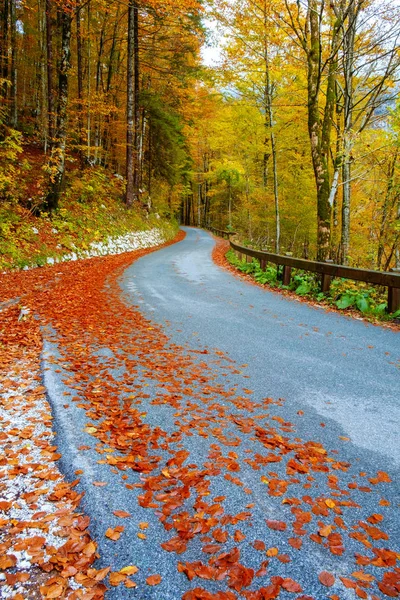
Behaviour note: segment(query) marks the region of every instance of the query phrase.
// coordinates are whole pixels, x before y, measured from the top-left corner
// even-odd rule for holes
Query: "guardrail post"
[[[247,263],[251,263],[252,261],[252,257],[248,255],[246,255],[246,261]]]
[[[397,310],[400,310],[400,288],[388,287],[388,312],[391,313],[397,312]],[[400,268],[393,268],[390,272],[400,273]]]
[[[322,274],[321,281],[321,290],[324,294],[325,293],[329,292],[332,279],[332,276],[326,274]],[[335,262],[331,259],[328,259],[324,262],[332,264]]]
[[[283,268],[282,283],[285,287],[290,285],[292,268],[289,266],[284,265]],[[292,253],[290,252],[285,254],[286,256],[291,257]]]
[[[261,270],[265,271],[264,270],[266,269],[266,265],[267,263],[266,259],[260,259],[260,266]]]

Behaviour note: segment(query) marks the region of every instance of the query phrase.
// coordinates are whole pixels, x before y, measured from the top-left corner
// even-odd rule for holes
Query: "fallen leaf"
[[[329,587],[333,586],[335,582],[335,577],[330,573],[326,571],[322,571],[318,576],[319,580],[324,586]]]
[[[147,576],[146,583],[150,586],[155,586],[160,584],[162,580],[162,578],[159,574],[155,574],[148,577]]]

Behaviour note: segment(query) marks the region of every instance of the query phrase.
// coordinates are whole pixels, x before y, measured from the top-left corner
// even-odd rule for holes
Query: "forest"
[[[98,236],[93,215],[100,220],[110,198],[140,227],[140,220],[159,218],[202,227],[212,226],[237,232],[243,242],[261,249],[382,270],[400,267],[399,52],[400,10],[398,3],[382,0],[203,0],[66,0],[1,0],[0,53],[0,251],[8,256],[7,266],[18,266],[18,239],[29,245],[32,226],[50,231],[86,227],[87,239]],[[205,65],[202,48],[217,45],[219,59]],[[70,212],[80,212],[71,225]]]

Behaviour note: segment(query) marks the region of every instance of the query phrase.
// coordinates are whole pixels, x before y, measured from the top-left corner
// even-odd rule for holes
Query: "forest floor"
[[[185,600],[290,600],[375,600],[400,596],[399,496],[398,481],[400,454],[396,441],[400,424],[399,388],[400,347],[397,333],[296,302],[233,277],[212,263],[213,239],[203,231],[188,229],[158,252],[143,251],[0,275],[3,297],[0,314],[1,432],[0,484],[1,488],[0,598],[45,598],[96,599]],[[221,244],[213,257],[222,261]]]
[[[46,188],[46,176],[43,169],[46,159],[42,148],[32,143],[26,143],[18,157],[18,166],[13,168],[14,187],[8,191],[9,197],[0,203],[0,270],[20,269],[45,265],[63,260],[65,256],[73,253],[79,255],[91,252],[93,244],[100,244],[134,232],[150,231],[154,228],[165,231],[167,237],[173,236],[177,228],[154,214],[149,216],[142,211],[127,209],[123,202],[124,191],[122,178],[99,166],[81,168],[76,157],[69,157],[67,161],[67,172],[64,190],[61,197],[58,209],[51,214],[37,210],[43,202]]]

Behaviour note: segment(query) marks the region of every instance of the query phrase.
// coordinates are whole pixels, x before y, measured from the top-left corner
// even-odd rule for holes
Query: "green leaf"
[[[354,297],[348,294],[344,294],[337,302],[336,300],[336,306],[340,309],[345,309],[353,305],[355,301]]]
[[[295,290],[297,294],[302,295],[309,293],[311,290],[312,286],[309,282],[303,281]]]
[[[363,313],[367,312],[368,311],[370,307],[368,299],[364,296],[361,296],[357,298],[356,303],[358,309]]]
[[[373,313],[380,316],[381,315],[382,315],[386,312],[387,308],[387,303],[381,303],[373,309]]]

